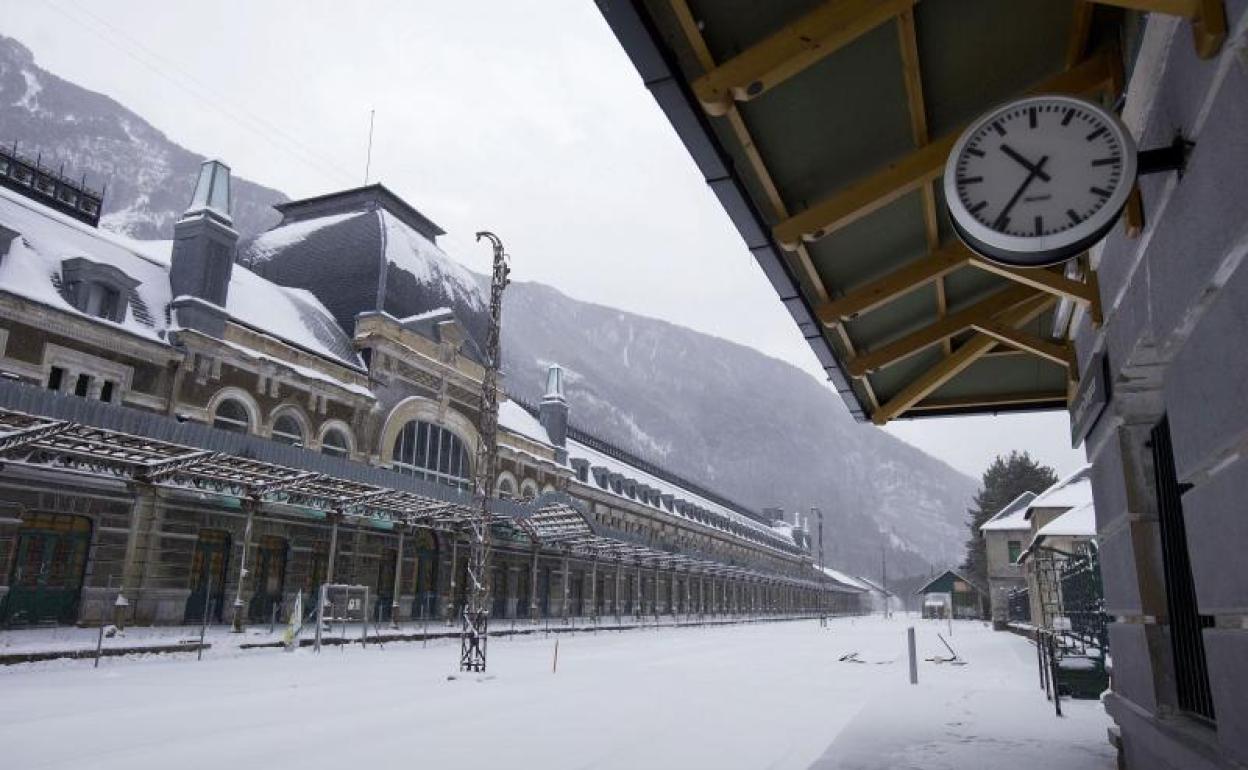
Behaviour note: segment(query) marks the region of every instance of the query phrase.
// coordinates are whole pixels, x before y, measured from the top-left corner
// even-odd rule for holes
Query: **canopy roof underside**
[[[1069,337],[1080,312],[1100,319],[1096,285],[1085,255],[1062,268],[1014,270],[994,266],[968,251],[950,230],[940,185],[944,162],[961,129],[991,106],[1033,92],[1078,94],[1111,107],[1123,90],[1124,70],[1141,24],[1139,13],[1070,0],[777,0],[598,0],[603,13],[855,417],[882,423],[897,417],[1065,407],[1076,377]],[[1129,205],[1127,226],[1139,221]]]

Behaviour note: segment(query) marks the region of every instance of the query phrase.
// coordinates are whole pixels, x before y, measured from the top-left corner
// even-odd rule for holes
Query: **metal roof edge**
[[[676,70],[674,54],[663,44],[653,22],[638,0],[595,0],[599,10],[701,172],[779,297],[787,305],[795,298],[807,316],[815,318],[814,310],[800,290],[794,275],[771,236],[771,229],[756,207],[727,153],[715,135],[704,112],[682,78],[672,76]],[[822,332],[805,338],[834,388],[856,420],[863,423],[870,420],[869,410],[852,386],[842,362]]]

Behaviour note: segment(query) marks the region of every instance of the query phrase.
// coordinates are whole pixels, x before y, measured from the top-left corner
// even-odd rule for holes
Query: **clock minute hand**
[[[1008,214],[1034,179],[1043,174],[1043,167],[1048,160],[1048,156],[1044,156],[1038,161],[1002,210],[994,222],[994,226],[999,230],[1003,229],[1008,218]]]
[[[1033,164],[1023,156],[1008,145],[1002,144],[1000,148],[1004,154],[1017,162],[1029,171],[1035,173],[1041,180],[1046,182],[1050,181],[1050,176],[1045,172],[1040,169],[1040,164]]]

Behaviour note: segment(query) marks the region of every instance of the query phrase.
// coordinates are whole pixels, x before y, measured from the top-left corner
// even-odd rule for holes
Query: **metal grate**
[[[1153,459],[1164,567],[1164,572],[1178,703],[1180,709],[1212,721],[1215,717],[1201,629],[1213,626],[1213,619],[1198,612],[1185,531],[1181,495],[1185,490],[1178,484],[1168,420],[1164,417],[1152,431],[1150,443]]]

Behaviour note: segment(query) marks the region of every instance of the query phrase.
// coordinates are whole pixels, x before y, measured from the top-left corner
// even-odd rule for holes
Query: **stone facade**
[[[1248,767],[1248,587],[1242,562],[1248,541],[1242,502],[1248,492],[1248,411],[1242,385],[1248,373],[1244,342],[1248,329],[1248,273],[1242,262],[1248,251],[1248,204],[1243,172],[1248,162],[1248,68],[1245,2],[1226,2],[1230,33],[1218,56],[1203,61],[1192,48],[1188,22],[1155,14],[1149,19],[1127,94],[1124,116],[1142,148],[1168,144],[1177,134],[1195,143],[1184,173],[1141,177],[1145,228],[1137,238],[1116,229],[1094,255],[1105,321],[1099,329],[1085,317],[1078,328],[1077,347],[1082,377],[1095,377],[1102,357],[1107,358],[1112,397],[1086,440],[1093,487],[1113,660],[1112,690],[1104,702],[1121,729],[1126,766],[1141,770]],[[1197,629],[1195,647],[1178,647],[1174,640],[1185,623]],[[1208,674],[1198,671],[1202,653]],[[1190,573],[1191,594],[1182,590]]]

